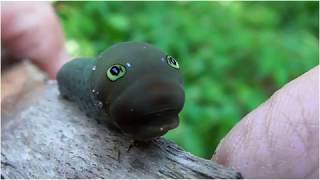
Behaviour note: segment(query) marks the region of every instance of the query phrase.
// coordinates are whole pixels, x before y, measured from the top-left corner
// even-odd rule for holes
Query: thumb
[[[271,98],[255,110],[242,119],[229,133],[220,144],[213,159],[222,164],[232,167],[241,172],[245,178],[319,178],[319,97],[318,93],[319,83],[319,67],[316,67],[294,80],[275,93]]]

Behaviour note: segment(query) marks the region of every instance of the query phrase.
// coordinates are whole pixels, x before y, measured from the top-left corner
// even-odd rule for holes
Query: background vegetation
[[[286,83],[318,64],[319,49],[319,36],[318,32],[319,22],[319,2],[165,2],[56,2],[55,7],[62,21],[67,38],[67,46],[70,53],[74,56],[95,56],[104,49],[115,43],[125,41],[145,41],[155,45],[177,58],[181,65],[185,81],[186,95],[186,103],[181,116],[181,124],[177,129],[168,133],[166,137],[176,142],[192,153],[206,158],[210,158],[219,142],[235,124],[246,114],[263,102],[275,91]]]

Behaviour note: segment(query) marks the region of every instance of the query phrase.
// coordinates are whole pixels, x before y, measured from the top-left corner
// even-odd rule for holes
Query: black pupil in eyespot
[[[175,65],[176,65],[176,62],[171,56],[169,60],[170,62],[171,63]]]
[[[116,66],[113,66],[110,71],[112,75],[118,75],[120,72],[120,68]]]

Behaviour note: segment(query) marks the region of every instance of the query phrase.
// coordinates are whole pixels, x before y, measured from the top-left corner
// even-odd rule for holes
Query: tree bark
[[[170,141],[160,138],[147,143],[134,146],[128,151],[128,149],[132,141],[121,133],[107,127],[106,125],[88,117],[82,112],[78,108],[74,103],[61,98],[57,89],[57,85],[55,81],[50,81],[37,86],[30,91],[22,93],[19,93],[19,97],[9,97],[2,100],[2,112],[1,116],[2,122],[1,145],[1,177],[4,178],[241,178],[241,174],[233,170],[219,165],[212,161],[196,157],[185,151]],[[12,98],[18,99],[12,106]]]

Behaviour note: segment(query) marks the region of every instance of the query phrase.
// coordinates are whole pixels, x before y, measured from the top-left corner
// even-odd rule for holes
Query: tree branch
[[[229,169],[221,166],[212,161],[203,159],[192,155],[171,142],[161,138],[152,141],[152,142],[132,147],[129,152],[128,149],[132,141],[118,132],[110,129],[104,124],[99,124],[97,121],[87,117],[77,107],[73,102],[66,101],[60,97],[57,89],[57,85],[55,81],[38,86],[28,93],[20,94],[19,101],[14,106],[10,106],[10,97],[5,99],[1,105],[13,108],[5,108],[2,112],[2,133],[1,174],[2,178],[241,178],[241,174]]]

